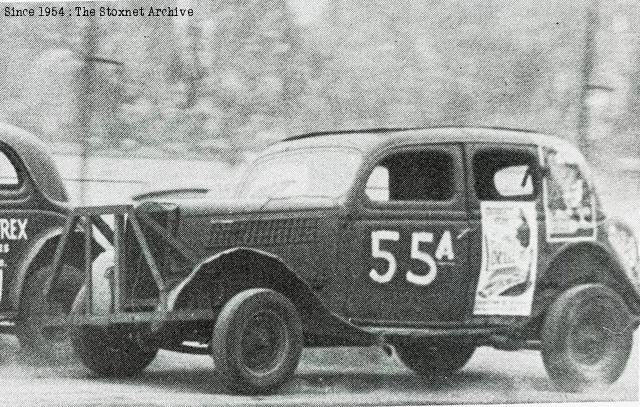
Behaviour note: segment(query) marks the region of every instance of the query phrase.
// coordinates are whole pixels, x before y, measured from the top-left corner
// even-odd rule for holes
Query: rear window
[[[5,189],[15,189],[19,187],[20,181],[17,170],[7,155],[4,151],[0,150],[0,188]]]

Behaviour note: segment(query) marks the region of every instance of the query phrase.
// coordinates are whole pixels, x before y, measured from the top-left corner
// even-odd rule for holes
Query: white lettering
[[[391,252],[381,249],[380,244],[381,240],[399,241],[399,232],[395,231],[387,231],[383,230],[381,231],[373,231],[371,235],[372,243],[372,256],[375,258],[382,258],[388,262],[388,267],[385,273],[381,274],[374,268],[371,269],[369,274],[370,278],[379,283],[388,283],[393,277],[397,268],[397,262],[394,256]]]
[[[20,240],[18,239],[28,240],[27,234],[26,232],[26,228],[28,221],[28,219],[18,219],[17,222],[18,222],[19,230],[17,239]]]
[[[9,233],[10,224],[9,220],[2,218],[4,219],[0,219],[0,239],[10,239],[10,231]]]
[[[28,219],[13,219],[0,218],[0,240],[28,240],[27,229],[26,231]]]
[[[435,253],[435,257],[437,260],[441,260],[445,257],[450,261],[454,260],[454,254],[451,233],[450,231],[445,231],[442,236],[439,243]]]
[[[424,275],[419,275],[410,270],[407,271],[406,277],[407,281],[417,285],[429,285],[435,278],[437,274],[437,266],[432,256],[426,252],[420,251],[420,243],[433,243],[434,238],[433,233],[427,232],[416,232],[412,234],[411,249],[411,258],[419,260],[427,264],[427,271]]]
[[[431,232],[414,232],[411,236],[411,249],[410,258],[426,264],[426,270],[419,273],[410,269],[406,273],[406,280],[413,284],[424,286],[431,284],[436,277],[438,272],[436,260],[440,261],[446,259],[449,261],[453,261],[455,257],[453,246],[453,239],[450,231],[444,231],[440,239],[434,256],[428,252],[420,249],[421,244],[430,244],[434,243],[434,234]],[[374,267],[369,271],[369,277],[373,280],[379,283],[387,283],[391,281],[396,273],[398,265],[395,254],[389,251],[381,249],[380,244],[382,240],[386,240],[396,242],[400,240],[400,233],[396,231],[380,230],[371,232],[372,257],[385,260],[388,264],[387,270],[383,273],[378,272]]]

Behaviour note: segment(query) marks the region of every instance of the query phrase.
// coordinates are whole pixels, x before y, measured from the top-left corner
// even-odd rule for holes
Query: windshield
[[[356,172],[362,160],[361,154],[356,150],[340,148],[316,148],[296,150],[269,155],[258,159],[250,166],[241,182],[236,196],[242,198],[278,198],[301,197],[325,197],[336,198],[345,193],[351,185]]]

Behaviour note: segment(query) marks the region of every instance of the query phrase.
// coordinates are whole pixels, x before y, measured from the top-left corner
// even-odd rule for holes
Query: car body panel
[[[334,147],[356,149],[362,152],[363,160],[347,193],[338,198],[303,197],[244,200],[179,199],[160,199],[150,205],[167,205],[177,210],[177,237],[203,255],[203,260],[215,261],[220,254],[231,255],[235,249],[252,250],[273,256],[307,285],[327,310],[339,319],[367,329],[376,327],[485,326],[524,323],[536,314],[539,305],[535,294],[530,307],[535,311],[505,315],[484,315],[474,312],[474,302],[483,260],[483,229],[481,211],[482,198],[476,197],[474,172],[470,162],[477,152],[506,151],[529,156],[534,164],[532,204],[535,212],[536,234],[536,294],[549,282],[546,273],[556,254],[577,242],[548,239],[545,220],[545,200],[547,196],[542,184],[544,176],[543,148],[563,149],[581,158],[575,147],[561,139],[532,132],[478,128],[434,128],[422,129],[348,132],[305,137],[276,144],[265,151],[263,156],[301,149]],[[375,164],[391,153],[424,149],[448,151],[456,157],[456,195],[451,201],[443,203],[395,202],[391,205],[377,205],[365,197],[364,186]],[[372,280],[371,273],[384,274],[386,259],[372,256],[373,234],[377,232],[392,232],[391,239],[383,240],[377,250],[391,252],[397,264],[393,278],[382,283]],[[412,271],[414,280],[424,282],[428,269],[419,252],[432,255],[444,246],[444,256],[436,260],[439,276],[423,286],[408,283],[407,271]],[[596,236],[588,240],[606,247],[608,243],[601,230],[602,213],[596,198],[597,213]],[[175,278],[175,297],[198,270],[182,270]],[[415,233],[421,240],[412,253],[412,240]],[[453,259],[449,259],[447,246],[452,246]],[[522,200],[506,201],[518,204]]]
[[[288,293],[308,300],[320,312],[304,324],[309,335],[324,333],[319,324],[335,324],[328,332],[343,331],[347,338],[358,330],[377,334],[381,330],[409,333],[435,328],[520,327],[544,311],[548,303],[544,293],[556,282],[572,284],[571,276],[558,280],[548,275],[562,254],[580,245],[592,244],[608,256],[607,275],[597,276],[602,282],[614,284],[638,310],[640,301],[608,242],[604,228],[605,217],[593,186],[593,234],[574,241],[559,236],[549,239],[546,202],[550,192],[545,189],[545,148],[567,151],[578,158],[578,167],[589,180],[591,176],[575,147],[561,139],[532,132],[502,129],[444,127],[440,128],[363,130],[304,136],[278,143],[264,151],[263,157],[300,149],[346,148],[361,152],[362,161],[342,195],[333,197],[296,196],[249,199],[213,199],[209,195],[193,198],[163,194],[147,196],[135,211],[147,213],[180,242],[194,251],[198,260],[195,265],[181,260],[162,240],[149,237],[151,251],[169,288],[170,310],[197,284],[208,283],[215,290],[229,276],[250,285],[253,274],[246,267],[280,263],[292,286],[305,293]],[[505,200],[517,207],[526,204],[533,208],[536,235],[535,286],[530,312],[479,314],[474,309],[486,254],[482,199],[476,195],[472,160],[476,152],[493,150],[529,155],[537,163],[531,171],[534,194],[528,199]],[[12,268],[5,268],[2,311],[17,311],[21,289],[31,263],[44,246],[58,236],[69,209],[62,181],[41,143],[20,131],[0,126],[0,144],[16,145],[15,154],[21,160],[25,183],[20,191],[0,200],[0,219],[29,219],[28,245],[10,251]],[[388,155],[410,151],[438,151],[454,157],[454,196],[445,202],[395,202],[379,205],[366,196],[365,187],[371,171]],[[125,304],[157,300],[158,291],[130,228],[126,227],[124,243],[127,261],[123,277]],[[225,267],[250,257],[242,267],[209,274],[209,270],[226,260]],[[389,278],[389,252],[396,263],[393,275]]]
[[[0,268],[2,272],[2,297],[0,301],[0,310],[4,312],[13,312],[17,311],[22,286],[30,266],[29,261],[35,258],[37,250],[42,247],[48,238],[53,238],[63,226],[70,208],[66,191],[61,177],[46,146],[33,135],[23,130],[4,124],[0,124],[0,150],[8,159],[15,171],[18,181],[16,186],[2,184],[0,188]]]

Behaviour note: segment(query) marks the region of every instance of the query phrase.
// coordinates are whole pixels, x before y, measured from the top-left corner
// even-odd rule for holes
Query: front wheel
[[[154,360],[159,348],[143,338],[139,331],[122,327],[108,326],[104,327],[88,326],[73,326],[70,331],[71,341],[74,351],[83,364],[91,370],[101,376],[114,377],[126,377],[136,374],[148,366]],[[85,308],[84,292],[77,299],[79,306],[77,312],[83,315]]]
[[[463,368],[472,356],[476,347],[474,343],[461,341],[441,340],[433,341],[423,340],[407,339],[397,341],[394,346],[399,359],[408,367],[418,374],[429,377],[447,377]]]
[[[212,341],[212,354],[216,367],[226,387],[237,392],[248,394],[265,393],[273,390],[291,378],[298,364],[303,345],[303,337],[301,321],[296,309],[290,300],[281,294],[269,289],[256,288],[243,291],[237,294],[228,301],[218,316],[213,330]]]
[[[627,363],[633,342],[632,333],[631,315],[623,299],[611,288],[598,284],[587,284],[574,287],[561,294],[549,308],[541,331],[542,347],[542,356],[546,370],[556,386],[565,391],[574,392],[602,388],[616,381],[623,372]]]

